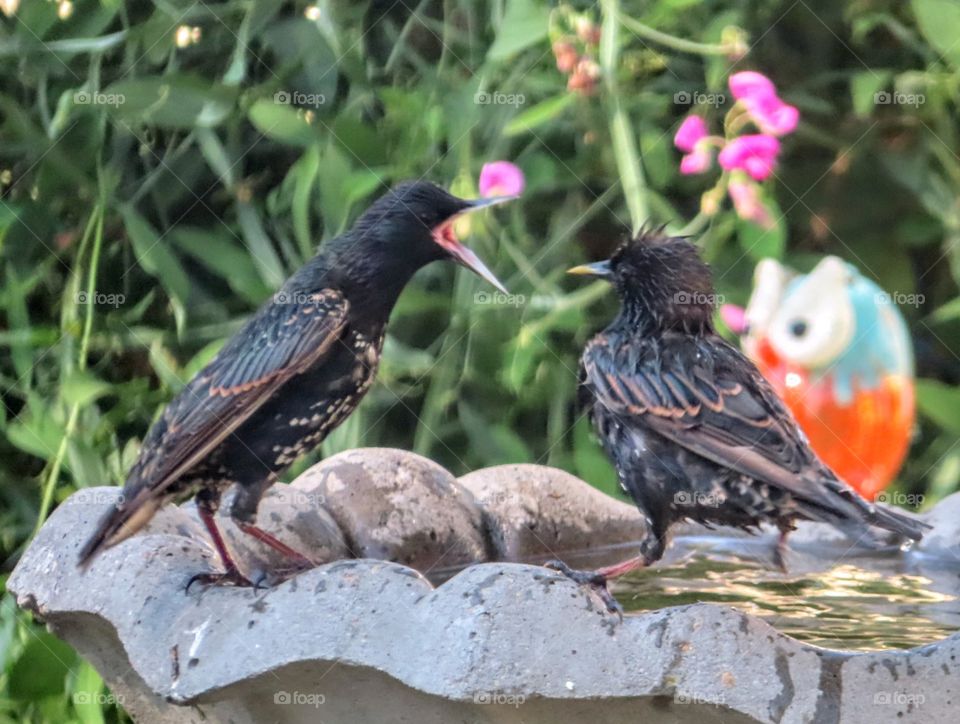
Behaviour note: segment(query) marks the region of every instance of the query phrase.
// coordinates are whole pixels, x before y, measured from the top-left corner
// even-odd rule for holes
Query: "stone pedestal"
[[[595,596],[554,572],[516,561],[588,555],[590,545],[622,556],[644,530],[635,510],[561,471],[529,465],[496,467],[456,479],[431,461],[400,451],[371,449],[346,452],[317,465],[288,486],[275,486],[260,509],[260,523],[287,543],[327,563],[266,590],[184,586],[191,576],[217,564],[190,505],[165,509],[145,531],[100,555],[85,572],[76,567],[77,552],[120,490],[100,487],[79,492],[59,507],[30,546],[7,584],[20,606],[33,612],[95,665],[122,704],[138,722],[437,722],[617,722],[650,720],[684,722],[956,722],[960,705],[960,635],[911,651],[861,653],[823,650],[792,640],[760,620],[721,605],[696,604],[618,617],[607,613]],[[959,497],[945,500],[927,517],[936,527],[918,553],[955,567]],[[238,534],[230,537],[244,565],[270,567],[270,555]],[[817,544],[819,526],[800,526],[800,547]],[[697,531],[687,527],[674,547]]]

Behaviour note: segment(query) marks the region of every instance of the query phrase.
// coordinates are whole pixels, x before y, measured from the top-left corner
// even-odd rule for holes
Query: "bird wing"
[[[593,388],[596,399],[617,416],[637,418],[655,432],[694,453],[720,465],[782,489],[800,499],[843,517],[862,517],[861,507],[849,498],[854,493],[834,476],[815,456],[791,414],[759,372],[742,354],[718,337],[695,340],[688,337],[665,337],[659,346],[647,345],[642,353],[625,348],[616,352],[603,342],[592,344],[584,354],[583,365],[586,382]]]
[[[264,307],[173,400],[145,439],[138,461],[131,473],[130,480],[136,488],[160,493],[220,444],[272,396],[279,387],[323,358],[339,340],[346,324],[349,304],[339,291],[324,289],[296,299],[296,303],[274,302]]]
[[[94,533],[80,551],[80,564],[85,565],[104,547],[119,542],[143,527],[161,505],[169,488],[229,436],[291,378],[323,359],[340,339],[346,324],[349,303],[338,291],[324,289],[316,293],[299,296],[291,304],[276,300],[261,309],[223,348],[213,360],[169,403],[144,440],[139,457],[128,477],[120,502],[106,512]]]

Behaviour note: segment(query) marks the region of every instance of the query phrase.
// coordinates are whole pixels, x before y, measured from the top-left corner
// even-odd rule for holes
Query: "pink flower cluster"
[[[728,115],[727,128],[739,129],[746,120],[750,122],[761,132],[726,138],[710,135],[705,121],[700,116],[690,115],[683,121],[674,138],[675,147],[684,152],[680,166],[680,172],[686,175],[704,173],[712,167],[714,149],[720,148],[717,160],[720,166],[731,174],[727,189],[738,215],[766,227],[772,226],[774,221],[762,201],[760,190],[756,183],[766,180],[773,173],[780,151],[780,137],[795,131],[799,118],[798,110],[780,99],[771,80],[761,73],[749,70],[731,75],[728,80],[731,93],[737,102]]]
[[[762,133],[774,136],[782,136],[795,131],[800,114],[796,108],[785,103],[778,97],[775,86],[771,80],[762,74],[754,71],[744,71],[730,76],[728,83],[733,97],[742,104]]]

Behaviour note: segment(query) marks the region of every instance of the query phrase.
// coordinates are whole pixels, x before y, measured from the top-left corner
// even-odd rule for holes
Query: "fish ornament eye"
[[[834,362],[853,340],[856,327],[856,317],[848,288],[853,279],[850,269],[838,257],[826,257],[806,276],[795,279],[787,288],[780,305],[768,323],[768,333],[770,344],[777,353],[790,362],[811,369],[823,368]]]

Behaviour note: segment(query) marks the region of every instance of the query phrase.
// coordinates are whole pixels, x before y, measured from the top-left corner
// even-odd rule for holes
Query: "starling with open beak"
[[[798,520],[824,521],[855,537],[870,537],[871,525],[919,541],[924,525],[906,516],[870,504],[839,478],[813,453],[797,423],[752,362],[713,331],[715,298],[710,271],[691,242],[664,235],[662,231],[648,231],[622,245],[609,260],[569,270],[609,280],[621,299],[621,309],[612,323],[589,342],[581,358],[579,396],[618,472],[622,488],[635,501],[650,530],[635,558],[595,571],[574,571],[558,560],[547,565],[598,591],[611,610],[620,610],[605,585],[609,579],[657,561],[664,551],[670,526],[681,519],[753,529],[763,522],[776,525],[784,536]]]
[[[172,400],[147,435],[125,485],[120,503],[107,514],[80,554],[80,564],[140,530],[165,503],[195,496],[200,514],[222,562],[224,573],[199,575],[192,580],[248,585],[251,581],[238,570],[214,520],[222,492],[233,484],[238,488],[229,513],[241,530],[290,558],[298,566],[308,566],[310,561],[255,525],[258,504],[265,491],[292,462],[315,447],[354,410],[375,379],[389,314],[404,287],[418,269],[436,260],[452,259],[472,270],[503,292],[503,287],[481,260],[455,237],[454,223],[461,215],[505,201],[510,197],[462,200],[429,182],[404,182],[378,199],[346,233],[327,242],[319,253],[294,275],[225,345],[217,356]]]

